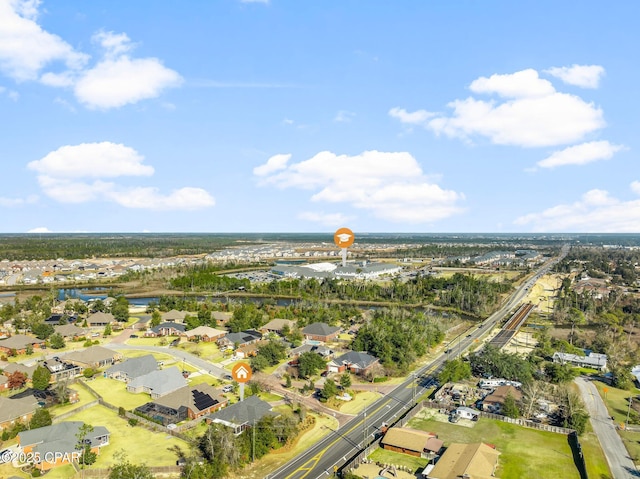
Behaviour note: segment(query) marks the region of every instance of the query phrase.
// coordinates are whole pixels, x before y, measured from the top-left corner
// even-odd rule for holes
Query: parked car
[[[227,385],[223,387],[222,390],[224,393],[228,393],[234,390],[232,385]]]
[[[129,336],[131,337],[129,338],[138,338],[139,336],[135,334],[133,334]]]

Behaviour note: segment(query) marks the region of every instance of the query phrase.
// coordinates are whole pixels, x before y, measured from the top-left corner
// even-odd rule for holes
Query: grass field
[[[224,358],[224,356],[215,342],[190,342],[188,341],[180,343],[179,348],[201,358],[214,363],[221,362]]]
[[[78,392],[79,401],[75,403],[71,403],[63,405],[55,406],[49,409],[52,416],[52,418],[71,411],[80,407],[90,402],[96,400],[91,393],[82,387],[78,385],[74,387],[68,389]]]
[[[437,433],[440,439],[444,440],[446,445],[453,443],[466,443],[483,442],[495,445],[497,449],[501,453],[498,470],[496,476],[502,479],[579,479],[579,474],[574,463],[567,436],[559,434],[526,428],[496,420],[481,419],[471,428],[427,418],[416,417],[409,422],[409,427]]]
[[[341,413],[350,414],[358,414],[363,410],[365,406],[373,403],[381,397],[381,394],[371,391],[360,391],[355,394],[351,392],[353,399],[350,401],[335,400],[332,404],[340,407],[336,407]]]
[[[180,439],[163,433],[152,432],[140,426],[133,427],[129,426],[126,420],[120,417],[113,411],[105,407],[97,405],[68,418],[67,421],[83,421],[94,426],[104,426],[110,431],[110,444],[102,450],[94,466],[96,468],[107,468],[115,463],[114,455],[124,449],[129,460],[134,464],[144,463],[155,466],[175,465],[176,457],[166,449],[177,444],[183,449],[187,449],[187,443]]]
[[[118,407],[123,407],[127,410],[131,410],[148,402],[151,400],[149,395],[144,393],[134,394],[126,391],[126,385],[124,382],[102,377],[99,377],[86,383],[93,389],[102,396],[105,401]]]
[[[422,458],[399,453],[379,448],[372,453],[368,458],[374,461],[389,465],[402,465],[408,467],[415,473],[424,468],[429,461]]]

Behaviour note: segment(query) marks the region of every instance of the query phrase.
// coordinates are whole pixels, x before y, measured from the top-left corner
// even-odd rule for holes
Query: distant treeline
[[[204,254],[238,244],[239,237],[228,235],[184,234],[57,234],[6,234],[0,236],[0,259],[16,260],[67,259],[79,259],[95,257],[169,257],[174,256]]]

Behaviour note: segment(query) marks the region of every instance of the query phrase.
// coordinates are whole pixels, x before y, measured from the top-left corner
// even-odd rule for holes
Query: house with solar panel
[[[245,429],[249,428],[265,416],[270,415],[277,416],[278,414],[272,411],[272,405],[256,396],[249,396],[243,400],[207,416],[206,419],[207,423],[214,423],[221,424],[232,429],[235,435],[241,434]]]
[[[192,387],[186,386],[135,409],[136,413],[160,423],[164,425],[175,424],[185,420],[191,420],[200,418],[212,413],[224,407],[228,404],[228,400],[222,393],[222,391],[209,384],[203,383]]]

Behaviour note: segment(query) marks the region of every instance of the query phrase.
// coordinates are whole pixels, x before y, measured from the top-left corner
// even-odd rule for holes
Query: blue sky
[[[566,1],[321,1],[280,0],[154,1],[0,0],[0,154],[3,180],[0,189],[0,232],[331,232],[342,226],[363,232],[640,232],[640,170],[636,162],[640,73],[637,60],[639,2]]]

